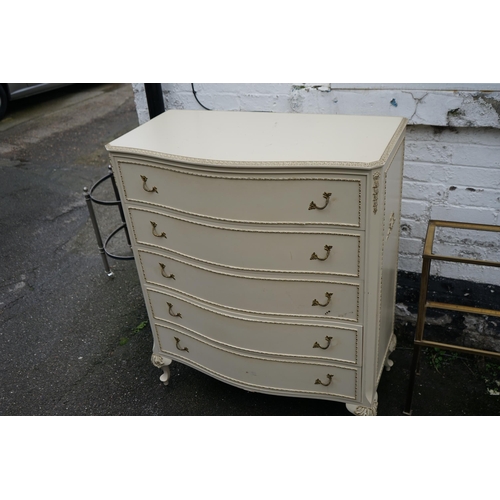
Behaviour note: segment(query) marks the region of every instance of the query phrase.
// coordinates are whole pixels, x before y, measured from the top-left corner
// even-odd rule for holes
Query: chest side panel
[[[380,379],[390,340],[393,334],[394,324],[397,277],[398,265],[399,238],[401,207],[401,202],[403,167],[404,142],[399,148],[390,166],[384,170],[383,178],[384,186],[384,198],[383,202],[384,210],[382,237],[380,296],[381,295],[379,337],[377,347],[377,374]]]

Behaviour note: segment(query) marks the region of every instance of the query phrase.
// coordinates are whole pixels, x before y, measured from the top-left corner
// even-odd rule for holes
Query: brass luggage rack
[[[436,228],[441,227],[465,230],[500,232],[500,226],[481,224],[434,220],[430,220],[428,226],[424,245],[422,270],[418,311],[409,384],[404,413],[411,416],[411,410],[415,378],[419,368],[420,355],[422,347],[436,348],[470,354],[493,357],[500,360],[500,352],[491,351],[445,343],[425,340],[424,335],[425,319],[428,308],[441,309],[472,314],[500,317],[500,310],[489,309],[478,307],[473,307],[427,300],[427,295],[430,270],[432,261],[436,260],[485,266],[500,267],[500,262],[487,261],[453,256],[438,255],[433,253],[433,247]]]

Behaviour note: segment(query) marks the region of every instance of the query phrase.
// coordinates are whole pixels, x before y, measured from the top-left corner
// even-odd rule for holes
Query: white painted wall
[[[409,121],[406,143],[399,269],[407,271],[421,272],[421,255],[427,224],[430,218],[500,225],[500,84],[455,85],[417,84],[378,84],[228,84],[202,83],[194,85],[198,98],[206,108],[217,110],[292,112],[405,116]],[[487,233],[471,233],[443,232],[438,234],[436,250],[461,255],[500,261],[500,236]],[[444,276],[500,285],[500,270],[484,267],[435,263],[432,273]],[[192,93],[191,84],[167,83],[162,85],[167,109],[202,109]],[[143,84],[133,84],[139,122],[144,123],[149,117]]]

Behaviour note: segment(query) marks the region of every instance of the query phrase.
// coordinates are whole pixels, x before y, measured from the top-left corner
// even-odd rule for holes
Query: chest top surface
[[[289,163],[294,164],[341,165],[374,168],[383,164],[404,132],[407,120],[399,117],[254,112],[169,110],[105,146],[110,152],[136,153],[188,163],[231,165],[251,165],[262,166]]]

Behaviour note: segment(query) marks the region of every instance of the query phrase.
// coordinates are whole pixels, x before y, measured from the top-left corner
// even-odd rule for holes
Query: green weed
[[[148,320],[142,322],[138,325],[132,330],[131,335],[132,336],[138,333],[144,329],[148,324]],[[120,337],[119,345],[121,346],[125,345],[131,340],[127,337],[122,337],[121,339]]]
[[[133,331],[134,335],[135,334],[141,331],[148,325],[148,321],[147,320],[142,322],[138,325],[137,325]]]
[[[433,348],[430,352],[429,360],[431,365],[435,370],[436,372],[441,373],[440,370],[449,363],[457,358],[458,354],[455,352],[448,352],[443,350],[439,348]]]

